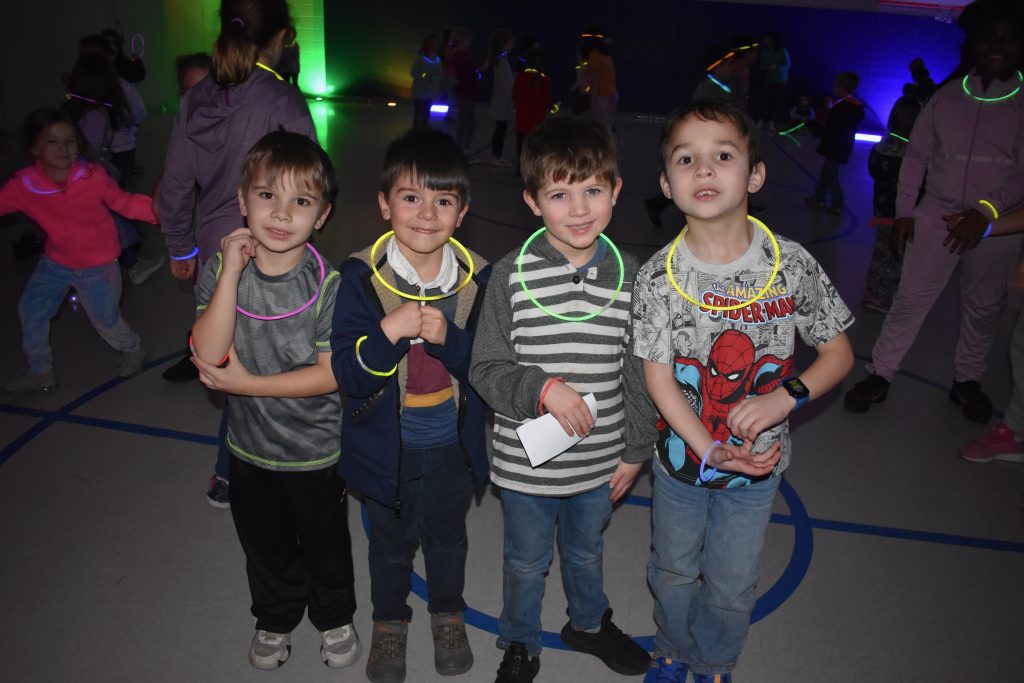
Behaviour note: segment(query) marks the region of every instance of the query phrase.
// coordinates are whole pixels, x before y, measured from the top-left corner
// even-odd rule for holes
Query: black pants
[[[428,127],[430,115],[430,108],[433,101],[429,98],[423,99],[413,99],[413,106],[414,115],[413,122],[413,128],[423,128]]]
[[[494,157],[501,157],[503,153],[504,139],[507,131],[508,121],[500,120],[496,120],[491,143],[492,153]]]
[[[307,606],[310,620],[318,630],[325,631],[351,623],[355,609],[353,564],[344,497],[344,483],[333,466],[320,470],[304,472],[279,472],[256,467],[233,456],[230,463],[231,509],[237,533],[246,557],[246,569],[252,600],[252,613],[257,619],[256,628],[277,633],[290,633],[299,623]]]

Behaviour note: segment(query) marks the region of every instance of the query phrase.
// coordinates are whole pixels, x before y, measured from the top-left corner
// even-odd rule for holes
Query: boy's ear
[[[672,197],[671,193],[671,189],[664,171],[659,173],[659,183],[661,187],[663,193],[666,198],[671,199]]]
[[[535,215],[539,217],[542,216],[542,212],[540,208],[535,199],[529,191],[525,190],[523,192],[523,199],[524,201]]]
[[[314,226],[314,230],[321,230],[324,225],[329,217],[330,217],[333,206],[332,204],[327,204],[322,208],[321,213]]]
[[[615,205],[623,184],[622,177],[616,177],[615,181],[612,188],[612,205]]]
[[[462,207],[457,217],[455,224],[456,228],[460,227],[463,220],[465,216],[468,212],[470,205],[467,201]]]
[[[764,162],[758,162],[751,173],[748,183],[748,193],[756,193],[764,184],[766,176],[766,167]]]
[[[388,203],[387,198],[383,192],[379,191],[377,196],[379,205],[381,211],[382,217],[385,221],[390,221],[390,208]]]
[[[245,196],[243,190],[240,188],[236,188],[240,211],[243,217],[247,216],[247,212],[245,202]]]

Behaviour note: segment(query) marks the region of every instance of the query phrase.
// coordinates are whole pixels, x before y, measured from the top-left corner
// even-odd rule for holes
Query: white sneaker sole
[[[341,668],[349,666],[355,663],[361,657],[361,646],[359,641],[357,640],[354,647],[348,652],[343,655],[334,655],[326,651],[322,645],[321,650],[321,657],[327,667],[334,668]]]

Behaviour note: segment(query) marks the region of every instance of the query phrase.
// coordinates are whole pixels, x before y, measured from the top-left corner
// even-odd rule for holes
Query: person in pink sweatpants
[[[960,267],[961,323],[954,361],[954,383],[949,395],[971,421],[987,422],[991,415],[991,402],[980,386],[995,329],[1003,309],[1006,282],[1020,252],[1022,236],[981,241],[974,249],[951,251],[944,243],[948,231],[943,216],[963,212],[965,223],[982,231],[1000,213],[1016,208],[1024,199],[1024,80],[1018,70],[1024,50],[1024,11],[1018,5],[994,0],[979,0],[961,16],[961,25],[967,30],[967,53],[974,61],[965,76],[952,78],[928,100],[914,126],[900,174],[894,229],[897,253],[905,251],[901,283],[872,352],[869,375],[846,393],[844,405],[850,412],[864,412],[887,397],[889,385],[930,310],[959,263]],[[923,182],[925,192],[918,203],[917,198]]]

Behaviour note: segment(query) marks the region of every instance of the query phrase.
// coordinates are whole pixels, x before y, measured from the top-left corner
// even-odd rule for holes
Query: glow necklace
[[[263,321],[274,321],[295,316],[309,308],[318,298],[325,279],[325,264],[320,254],[311,244],[307,242],[306,247],[311,250],[319,263],[320,271],[320,281],[313,295],[310,300],[300,307],[284,314],[269,316],[258,315],[245,310],[239,306],[236,306],[236,311],[250,318]]]
[[[85,173],[87,166],[85,163],[79,160],[75,172],[65,182],[64,188],[59,188],[51,190],[45,190],[36,188],[27,174],[22,176],[22,182],[26,189],[35,194],[40,195],[50,195],[62,192],[72,183],[76,181]]]
[[[542,227],[530,236],[524,244],[516,260],[517,271],[522,289],[530,302],[537,308],[550,316],[563,321],[572,322],[580,322],[590,320],[604,312],[617,300],[624,283],[624,265],[620,252],[611,240],[602,232],[600,236],[612,250],[616,257],[620,269],[619,280],[615,291],[610,300],[601,308],[589,314],[578,316],[571,316],[555,313],[541,304],[529,289],[523,276],[523,267],[522,260],[529,246],[536,237],[546,231],[546,227]]]
[[[897,139],[901,141],[909,143],[909,139],[894,132],[890,131],[888,135]]]
[[[402,298],[423,302],[441,300],[455,295],[469,283],[475,273],[475,263],[469,251],[453,237],[449,237],[448,241],[456,245],[464,254],[469,264],[468,273],[464,281],[457,287],[446,294],[423,296],[414,295],[403,292],[390,284],[382,277],[377,268],[375,254],[381,243],[394,234],[393,229],[383,234],[372,246],[369,258],[372,271],[377,280],[389,291]]]
[[[677,283],[672,272],[672,260],[679,243],[687,229],[686,224],[673,242],[666,258],[666,271],[669,281],[680,295],[689,302],[699,307],[714,311],[727,311],[741,309],[763,297],[772,285],[778,272],[781,262],[781,252],[776,238],[766,225],[749,214],[747,218],[766,232],[770,239],[775,253],[775,264],[766,285],[752,298],[738,304],[727,306],[717,306],[697,301],[686,294]]]
[[[962,90],[970,97],[981,102],[996,102],[1011,98],[1021,91],[1021,83],[1024,83],[1024,76],[1019,69],[1016,73],[1019,82],[1017,87],[1009,93],[998,97],[989,98],[978,96],[972,93],[968,86],[968,79],[970,74],[965,75],[962,82]]]
[[[255,66],[269,72],[275,76],[278,81],[283,81],[284,79],[277,71],[262,63],[257,61],[255,62]]]
[[[707,73],[707,78],[709,79],[727,93],[732,94],[732,89],[724,83],[717,79],[711,73]]]

